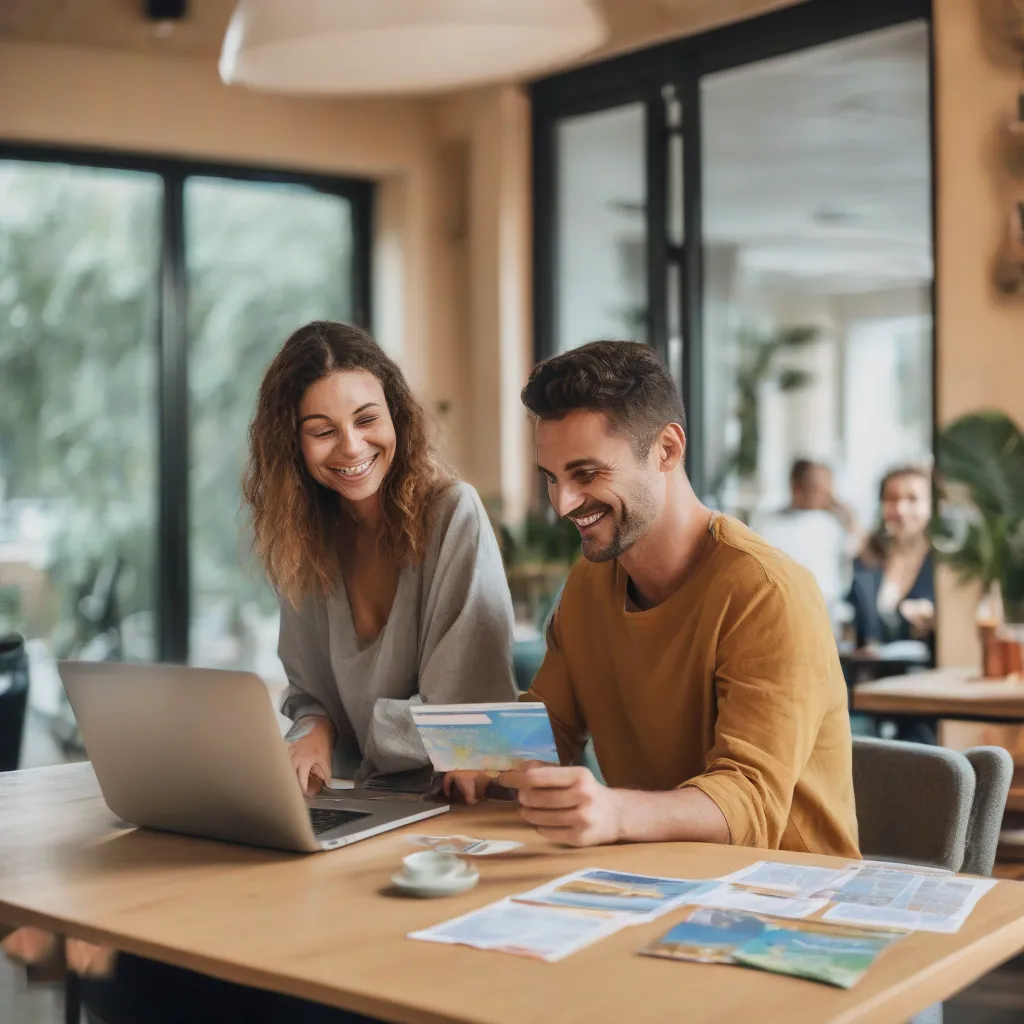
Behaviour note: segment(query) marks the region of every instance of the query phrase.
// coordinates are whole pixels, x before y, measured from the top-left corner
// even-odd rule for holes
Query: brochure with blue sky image
[[[598,869],[587,869],[566,876],[532,891],[513,897],[519,902],[616,914],[640,921],[651,919],[703,896],[720,886],[718,881],[674,879]]]
[[[818,921],[793,921],[769,918],[739,911],[704,907],[691,907],[686,910],[684,919],[642,952],[649,956],[706,963],[739,964],[772,972],[804,978],[844,988],[851,988],[886,948],[904,936],[900,933],[839,927]]]
[[[436,772],[458,770],[503,771],[518,768],[530,760],[558,765],[558,755],[547,709],[541,703],[510,703],[504,704],[448,705],[418,705],[411,708],[412,718]]]

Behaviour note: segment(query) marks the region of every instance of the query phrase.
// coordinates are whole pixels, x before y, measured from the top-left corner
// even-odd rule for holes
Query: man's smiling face
[[[644,535],[660,511],[661,477],[654,456],[655,445],[645,458],[638,458],[630,438],[612,430],[605,413],[576,409],[560,419],[539,420],[536,427],[537,463],[547,482],[549,500],[560,516],[571,519],[579,529],[584,557],[599,562],[612,560],[625,552]]]

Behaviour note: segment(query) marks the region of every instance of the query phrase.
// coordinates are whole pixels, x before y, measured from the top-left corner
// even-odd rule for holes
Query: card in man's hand
[[[417,705],[410,709],[414,722],[435,770],[440,773],[456,770],[503,771],[518,768],[530,761],[559,764],[553,732],[546,708],[542,703],[496,703],[491,704],[437,705]]]

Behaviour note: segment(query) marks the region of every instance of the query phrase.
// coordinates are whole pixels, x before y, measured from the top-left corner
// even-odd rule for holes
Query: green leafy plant
[[[984,588],[999,584],[1008,621],[1024,622],[1024,435],[1018,425],[1002,411],[985,410],[963,416],[940,431],[938,442],[938,460],[942,505],[933,527],[935,544],[940,557],[953,567],[963,582],[978,580]]]
[[[580,553],[580,538],[578,529],[570,522],[554,514],[553,510],[548,509],[543,512],[529,511],[520,529],[514,532],[506,526],[502,526],[500,537],[504,560],[507,567],[525,564],[558,564],[570,567]]]
[[[713,490],[717,490],[733,472],[741,478],[751,476],[756,472],[760,445],[759,425],[760,413],[760,395],[763,384],[773,379],[780,390],[789,392],[807,387],[813,380],[813,375],[801,369],[776,366],[776,356],[805,348],[817,341],[819,329],[809,325],[795,325],[782,328],[767,334],[749,329],[741,330],[737,338],[738,361],[735,374],[736,412],[739,422],[739,439],[735,448],[724,461],[713,483]]]

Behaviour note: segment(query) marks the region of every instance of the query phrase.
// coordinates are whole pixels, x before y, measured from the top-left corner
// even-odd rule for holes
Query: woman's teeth
[[[352,478],[361,476],[368,472],[377,457],[376,454],[363,462],[355,466],[349,467],[330,467],[331,471],[347,478]]]

